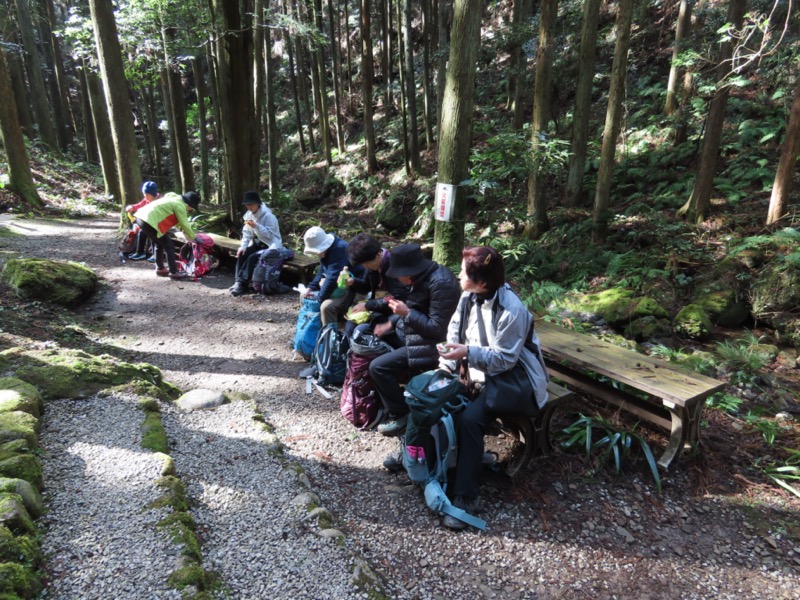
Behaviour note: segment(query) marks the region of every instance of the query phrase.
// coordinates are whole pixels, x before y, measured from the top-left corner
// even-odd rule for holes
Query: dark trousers
[[[147,237],[152,242],[155,249],[156,265],[158,269],[164,269],[164,255],[166,254],[167,263],[171,274],[177,273],[177,265],[174,245],[172,240],[167,233],[159,238],[157,230],[141,219],[137,217],[136,222]]]
[[[401,417],[410,412],[403,395],[403,390],[399,384],[407,382],[409,377],[408,354],[404,346],[393,351],[374,358],[369,365],[369,374],[375,388],[387,412],[393,417]]]
[[[136,235],[136,239],[135,254],[144,254],[147,249],[149,239],[140,227],[140,231]],[[152,247],[152,244],[149,245]]]
[[[235,282],[248,283],[252,278],[253,273],[258,263],[259,257],[258,252],[266,248],[263,244],[255,243],[247,247],[242,255],[237,258],[235,269]]]
[[[487,412],[485,405],[485,393],[481,392],[462,412],[457,418],[456,426],[458,445],[458,453],[455,476],[454,496],[478,497],[479,493],[479,478],[482,467],[482,462],[484,450],[484,433],[489,424],[493,422],[495,417]]]

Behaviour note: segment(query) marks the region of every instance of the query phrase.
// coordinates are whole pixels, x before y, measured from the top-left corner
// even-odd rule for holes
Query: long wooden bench
[[[318,259],[310,257],[300,253],[296,253],[292,259],[284,262],[282,268],[294,274],[302,284],[307,285],[314,277],[319,263]],[[224,250],[236,253],[240,246],[240,240],[235,239],[216,234],[202,232],[212,238],[216,246]],[[187,241],[183,233],[174,229],[171,234],[175,239],[183,243]]]
[[[684,448],[696,448],[699,442],[701,414],[707,397],[723,388],[725,384],[717,380],[676,367],[658,359],[616,346],[599,339],[538,320],[536,329],[550,375],[567,385],[583,391],[594,397],[616,406],[668,431],[669,441],[658,461],[659,466],[666,470]],[[538,447],[546,452],[549,444],[548,428],[554,405],[549,416],[542,416],[542,432],[537,437]],[[632,391],[626,391],[598,379],[598,375],[622,384]]]

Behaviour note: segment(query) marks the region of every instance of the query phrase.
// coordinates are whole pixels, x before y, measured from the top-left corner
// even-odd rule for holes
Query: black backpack
[[[338,323],[329,323],[322,328],[317,339],[312,358],[312,364],[315,368],[317,383],[321,385],[341,385],[344,381],[347,370],[347,353],[349,349],[348,338],[338,328]]]
[[[286,261],[291,260],[294,256],[294,252],[289,249],[284,248],[280,249],[267,249],[259,251],[259,258],[258,263],[254,269],[251,284],[256,293],[267,295],[288,293],[292,289],[280,281],[281,268]]]

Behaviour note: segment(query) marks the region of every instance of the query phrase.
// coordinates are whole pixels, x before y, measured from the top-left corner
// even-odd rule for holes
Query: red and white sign
[[[441,183],[437,183],[434,210],[434,216],[436,220],[447,222],[452,220],[455,207],[455,200],[456,186],[452,184]]]

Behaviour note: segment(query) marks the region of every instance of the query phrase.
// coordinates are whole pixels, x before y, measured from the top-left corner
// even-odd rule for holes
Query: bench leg
[[[513,477],[529,464],[534,451],[534,426],[533,419],[526,417],[501,417],[503,429],[512,435],[520,445],[515,454],[512,461],[508,462],[505,467],[505,471],[508,476]]]
[[[658,461],[658,465],[664,469],[667,470],[672,462],[683,448],[687,439],[687,429],[688,415],[686,410],[680,407],[670,408],[669,411],[671,418],[671,431],[669,441],[664,452]]]

